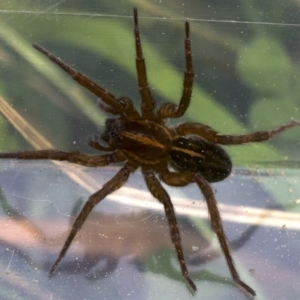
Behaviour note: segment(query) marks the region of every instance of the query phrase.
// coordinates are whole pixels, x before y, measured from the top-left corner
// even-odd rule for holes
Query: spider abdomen
[[[168,158],[171,142],[171,137],[167,128],[160,124],[149,120],[137,120],[133,121],[119,118],[120,119],[110,119],[106,124],[105,136],[109,144],[122,151],[127,158],[143,165],[155,165]]]
[[[207,181],[212,182],[220,181],[228,177],[232,169],[232,164],[230,158],[223,148],[196,136],[192,136],[186,137],[180,136],[173,141],[170,153],[173,165],[178,171],[189,171],[201,174]]]

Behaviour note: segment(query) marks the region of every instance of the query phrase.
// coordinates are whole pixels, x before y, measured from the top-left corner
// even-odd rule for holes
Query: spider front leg
[[[123,107],[121,102],[117,99],[110,93],[100,86],[98,85],[86,76],[72,68],[48,51],[39,45],[34,42],[33,47],[46,56],[53,62],[57,65],[67,73],[77,82],[84,87],[97,96],[101,98],[101,100],[111,107],[121,115],[124,113],[122,111]]]
[[[149,88],[146,70],[145,60],[143,56],[140,37],[139,31],[138,20],[138,15],[137,10],[138,9],[134,8],[134,34],[135,38],[136,58],[136,66],[138,81],[139,92],[141,96],[142,100],[141,109],[143,117],[149,117],[153,116],[153,111],[155,108],[156,104],[154,99]]]
[[[189,34],[190,30],[189,26],[189,22],[185,22],[185,56],[186,68],[183,85],[183,90],[179,105],[179,106],[172,103],[166,103],[161,106],[158,111],[158,116],[161,118],[176,118],[182,116],[186,111],[190,103],[192,92],[194,74],[192,62],[191,45]]]
[[[165,212],[169,225],[172,242],[174,244],[180,265],[183,277],[185,278],[189,286],[195,294],[197,290],[196,286],[190,277],[187,269],[182,247],[181,242],[180,232],[179,231],[177,222],[174,208],[170,198],[168,194],[155,176],[153,171],[143,168],[142,170],[148,188],[152,195],[162,203],[164,207]]]
[[[266,141],[272,138],[280,133],[293,127],[300,126],[300,122],[296,120],[291,121],[269,130],[263,131],[259,131],[243,135],[227,135],[221,134],[214,130],[210,127],[206,125],[198,123],[185,123],[180,125],[175,128],[176,133],[179,135],[197,135],[211,142],[219,144],[228,145],[237,145],[254,142],[259,142]]]
[[[208,209],[211,222],[211,228],[216,234],[223,252],[233,280],[241,287],[249,293],[254,297],[256,294],[254,290],[241,280],[239,275],[235,267],[234,261],[231,254],[228,244],[227,238],[223,226],[221,216],[218,209],[216,200],[212,189],[207,181],[199,174],[194,174],[188,171],[184,172],[171,172],[166,168],[160,171],[160,175],[161,179],[167,184],[171,186],[185,186],[190,183],[195,182],[199,187],[204,196]]]
[[[137,166],[133,164],[128,163],[123,167],[119,171],[113,178],[103,185],[102,189],[91,195],[73,224],[71,231],[57,259],[49,272],[49,276],[51,277],[55,271],[60,262],[66,253],[76,235],[94,207],[108,195],[115,191],[125,184],[129,177],[131,173],[136,170]]]
[[[105,166],[109,164],[118,162],[123,161],[121,154],[117,151],[111,154],[99,155],[92,156],[81,153],[76,151],[68,152],[61,151],[57,150],[36,150],[34,151],[24,151],[5,153],[0,153],[0,159],[6,158],[17,159],[30,160],[34,160],[38,159],[41,160],[50,160],[65,161],[89,167],[100,167]]]

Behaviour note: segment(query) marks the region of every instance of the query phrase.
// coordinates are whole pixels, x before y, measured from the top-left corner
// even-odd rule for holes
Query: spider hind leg
[[[239,275],[235,267],[234,261],[231,255],[231,252],[229,248],[227,238],[223,226],[221,217],[214,194],[209,184],[200,174],[196,174],[188,171],[182,172],[172,172],[165,168],[160,169],[160,177],[162,181],[171,186],[185,186],[191,183],[195,182],[203,194],[204,197],[207,204],[208,209],[211,222],[211,227],[217,236],[218,239],[232,277],[236,284],[241,287],[249,293],[254,297],[256,294],[254,290],[241,280]]]
[[[190,277],[186,264],[184,256],[182,247],[180,234],[176,217],[174,208],[172,203],[170,197],[159,181],[155,176],[153,171],[143,168],[142,170],[148,188],[151,193],[157,200],[163,204],[166,216],[168,221],[172,243],[174,244],[178,259],[181,269],[182,274],[188,284],[189,287],[194,294],[197,290],[197,287]]]
[[[236,269],[228,244],[227,238],[225,233],[223,227],[221,216],[217,206],[217,203],[212,189],[209,184],[199,173],[194,176],[194,181],[196,182],[203,194],[207,204],[208,209],[211,222],[211,227],[217,236],[223,253],[224,255],[232,277],[236,284],[241,287],[250,294],[254,297],[256,294],[254,290],[244,282],[241,279]]]

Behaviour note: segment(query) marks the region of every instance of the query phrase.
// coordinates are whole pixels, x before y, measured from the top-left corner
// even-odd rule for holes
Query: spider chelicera
[[[147,186],[151,194],[163,205],[169,226],[171,238],[176,251],[182,274],[192,291],[196,293],[197,289],[188,272],[182,248],[180,234],[173,205],[169,195],[161,184],[160,180],[168,185],[180,187],[185,186],[191,183],[196,183],[201,191],[207,204],[212,229],[217,236],[232,277],[236,284],[255,297],[255,291],[241,280],[236,268],[230,251],[215,197],[210,183],[220,181],[228,177],[231,172],[232,164],[228,154],[217,144],[226,145],[238,145],[246,143],[266,141],[283,131],[295,126],[299,126],[300,122],[293,120],[288,123],[267,131],[261,131],[243,135],[226,135],[220,134],[208,126],[200,123],[185,123],[172,127],[166,127],[167,118],[177,118],[183,116],[190,103],[192,92],[194,74],[192,62],[189,22],[185,22],[185,56],[186,68],[184,76],[183,91],[178,106],[172,103],[165,103],[156,110],[156,104],[148,85],[145,62],[142,52],[139,30],[137,9],[134,8],[134,30],[136,54],[136,65],[139,91],[142,100],[140,113],[135,109],[131,100],[125,97],[117,98],[84,75],[76,71],[36,43],[32,45],[69,74],[76,81],[100,98],[99,108],[118,117],[106,119],[104,131],[100,138],[94,137],[89,139],[89,145],[97,150],[110,152],[106,154],[92,156],[74,151],[68,152],[53,150],[24,151],[12,153],[0,153],[0,158],[31,159],[46,159],[64,161],[90,167],[102,167],[110,164],[123,162],[124,164],[114,177],[104,184],[100,190],[91,195],[76,219],[69,235],[56,261],[49,272],[50,277],[54,273],[76,235],[94,207],[108,195],[118,189],[125,184],[130,175],[140,167]],[[105,142],[106,146],[101,145],[100,141]]]

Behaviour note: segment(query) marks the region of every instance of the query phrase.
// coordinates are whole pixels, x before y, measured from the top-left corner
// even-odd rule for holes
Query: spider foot
[[[187,281],[188,286],[191,291],[193,295],[196,294],[197,290],[197,288],[195,284],[187,274],[186,276],[184,276],[186,281]]]
[[[237,280],[235,280],[237,284],[241,287],[254,298],[256,296],[256,292],[249,286],[241,280],[239,279]]]

